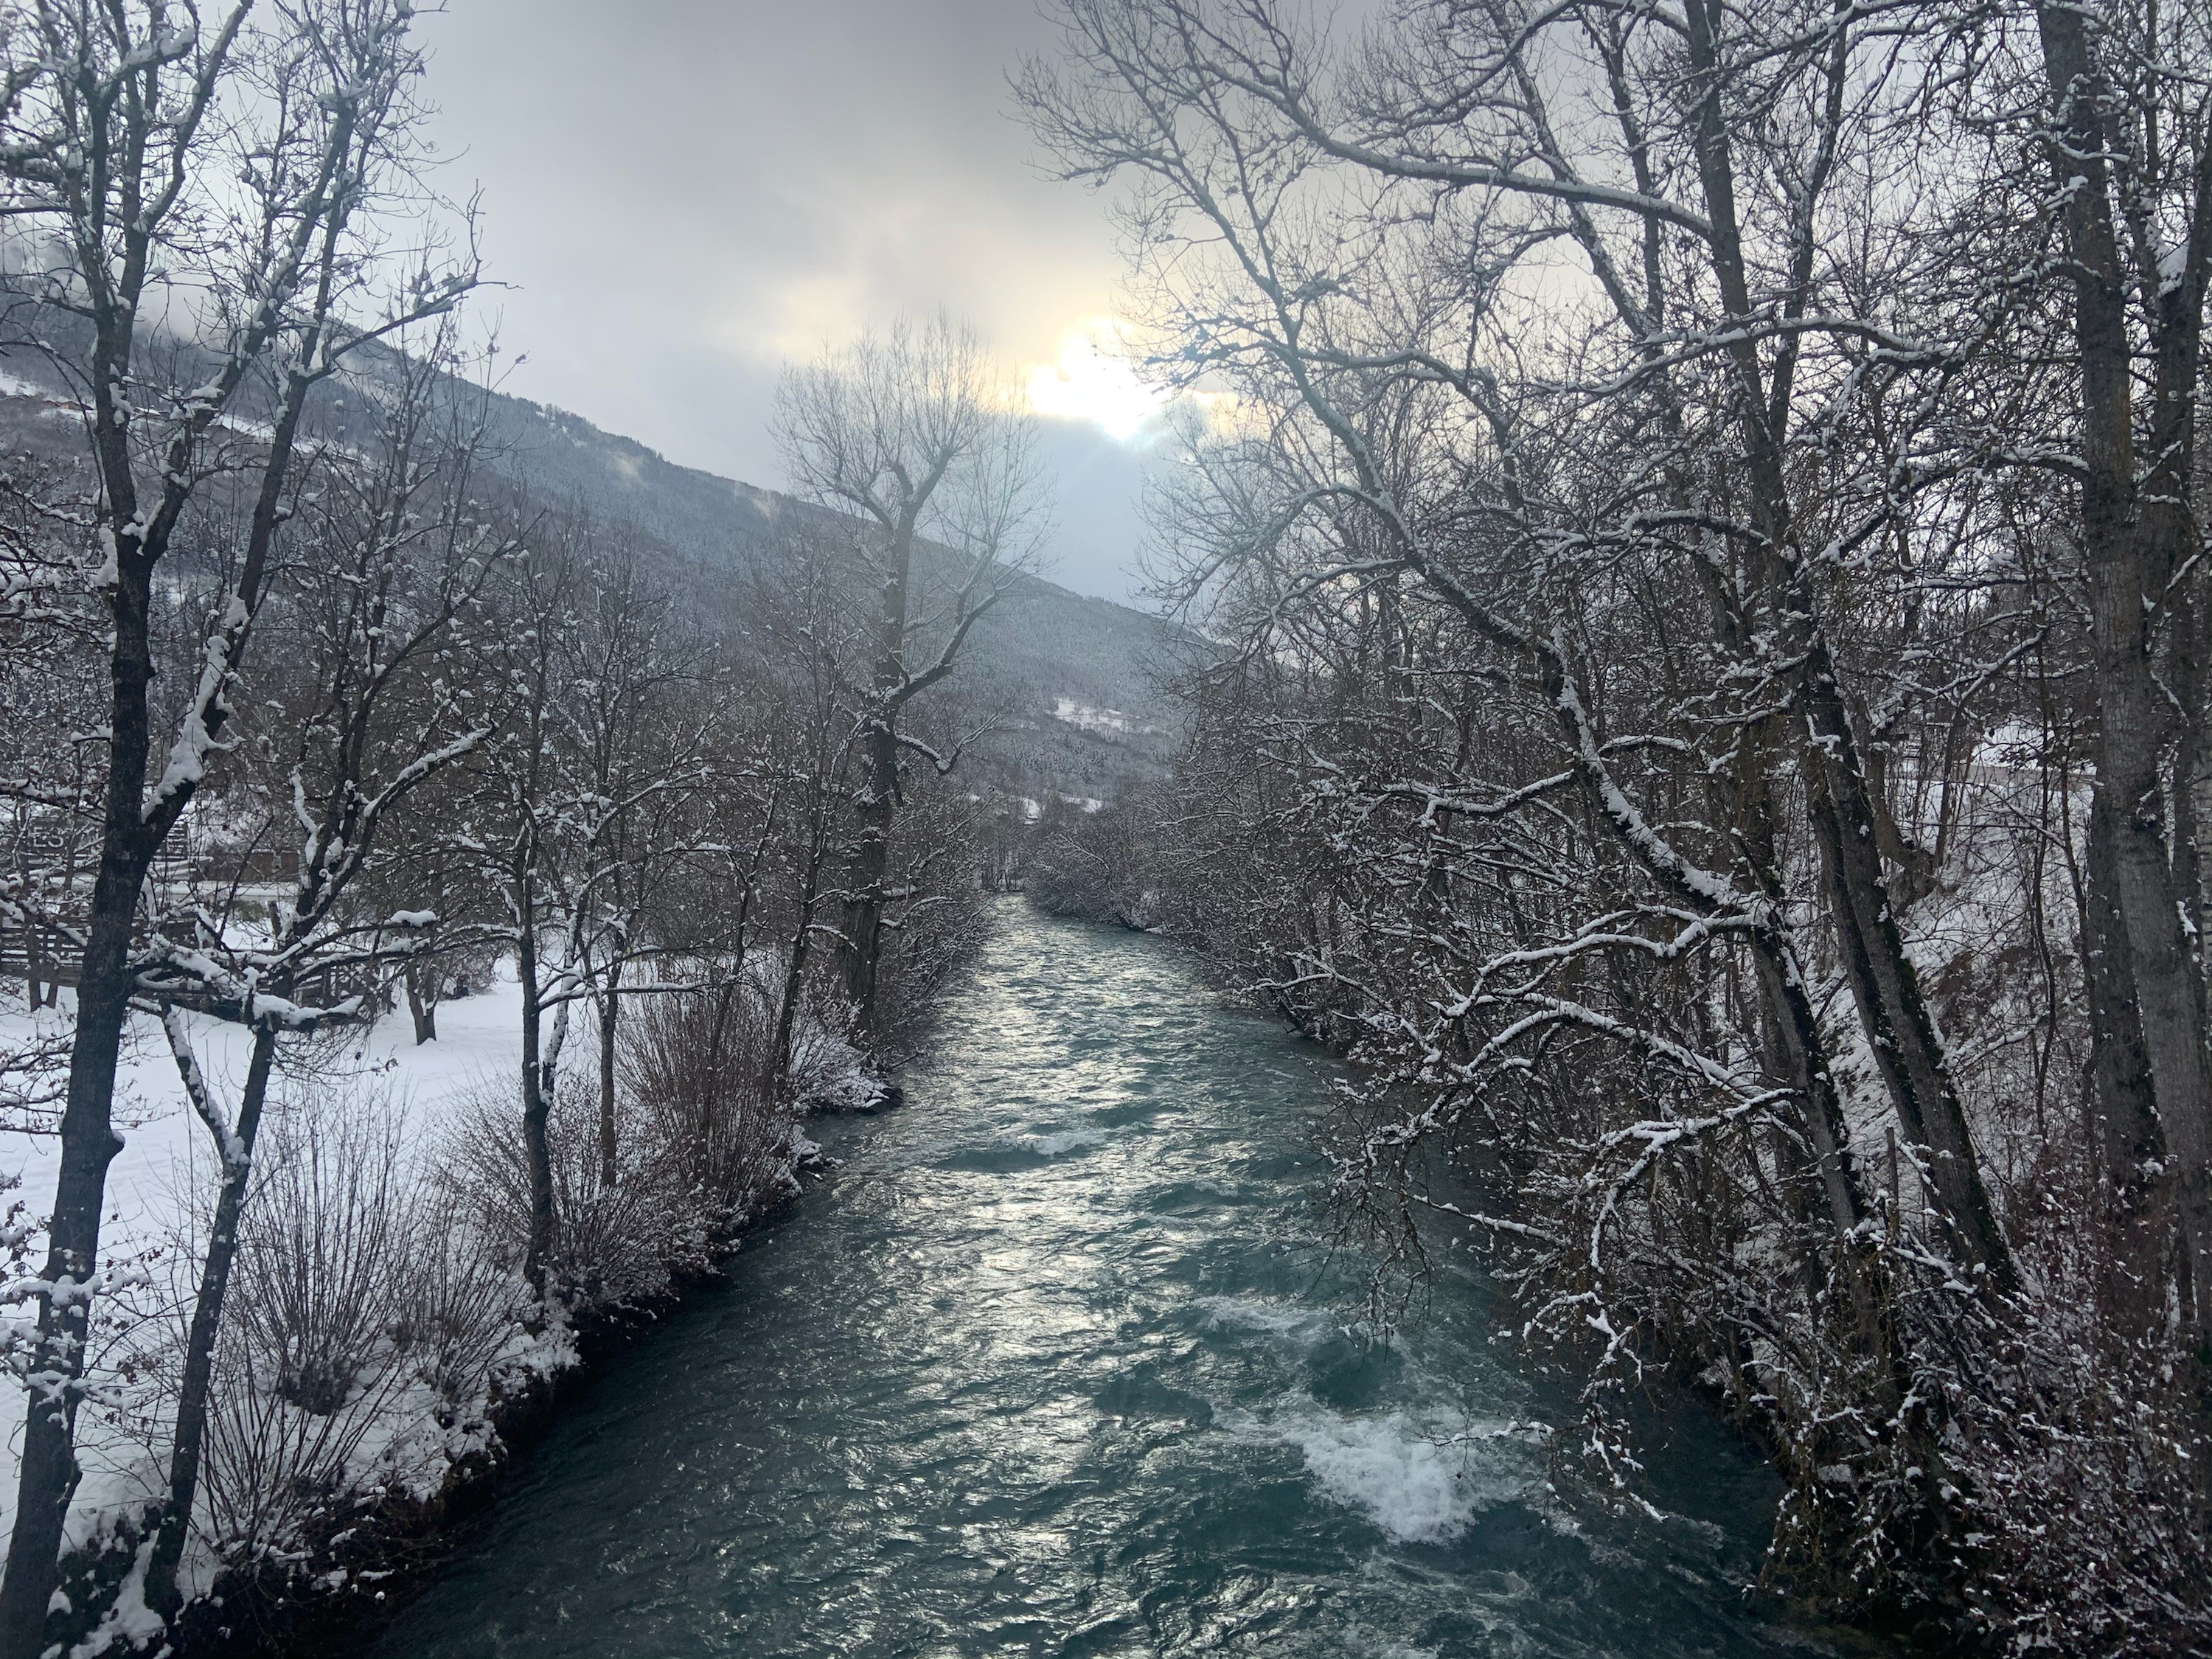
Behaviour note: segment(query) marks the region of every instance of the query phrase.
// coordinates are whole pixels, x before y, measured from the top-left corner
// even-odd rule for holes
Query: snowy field
[[[91,1378],[110,1403],[81,1413],[79,1451],[86,1473],[72,1508],[70,1536],[82,1540],[110,1517],[153,1494],[165,1479],[143,1425],[161,1419],[161,1385],[130,1376],[120,1360],[181,1330],[198,1243],[186,1261],[177,1246],[191,1234],[192,1194],[211,1189],[215,1157],[207,1130],[191,1113],[157,1021],[134,1015],[117,1085],[116,1122],[125,1145],[110,1170],[102,1254],[125,1282],[112,1306],[126,1309],[146,1322],[107,1343]],[[275,1093],[280,1114],[335,1109],[381,1114],[417,1159],[436,1146],[458,1103],[484,1086],[510,1091],[520,1054],[520,991],[505,963],[487,992],[439,1006],[436,1041],[416,1047],[404,1009],[316,1048],[314,1075],[283,1078]],[[54,1137],[15,1133],[0,1148],[0,1171],[21,1180],[9,1196],[39,1215],[51,1204],[59,1150]],[[193,1042],[220,1101],[235,1103],[251,1040],[242,1028],[192,1016]],[[12,1527],[26,1395],[16,1388],[0,1396],[8,1462],[0,1470],[0,1528]],[[20,1003],[0,1012],[0,1044],[15,1045],[34,1032]],[[70,993],[63,992],[63,1007],[37,1016],[52,1028],[66,1030]],[[23,1300],[9,1310],[14,1319],[27,1319],[33,1304]],[[568,1053],[590,1064],[589,1037]],[[41,1238],[26,1267],[35,1273],[44,1250]]]

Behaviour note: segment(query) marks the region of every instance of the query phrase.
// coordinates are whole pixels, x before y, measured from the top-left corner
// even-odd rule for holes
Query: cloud
[[[1123,443],[1137,440],[1158,423],[1171,398],[1169,390],[1146,379],[1133,362],[1124,328],[1112,318],[1099,318],[1063,334],[1053,361],[1031,365],[1024,379],[1028,406],[1039,416],[1090,422]]]
[[[1121,265],[1094,196],[1042,177],[1027,132],[1007,117],[1006,70],[1053,37],[1029,0],[811,0],[800,7],[696,0],[457,0],[426,20],[436,139],[453,156],[448,190],[483,185],[491,274],[516,286],[500,302],[502,349],[526,359],[508,386],[643,441],[682,462],[773,485],[782,473],[766,428],[778,368],[898,313],[945,309],[974,321],[1010,368],[1065,364],[1066,343],[1113,312]],[[1082,523],[1063,512],[1069,546],[1062,579],[1095,592],[1123,592],[1118,565],[1136,536],[1133,499],[1109,506],[1114,490],[1134,491],[1138,471],[1073,437],[1052,447],[1071,466]],[[1070,372],[1089,412],[1119,430],[1134,404],[1115,401],[1110,367],[1079,360]]]

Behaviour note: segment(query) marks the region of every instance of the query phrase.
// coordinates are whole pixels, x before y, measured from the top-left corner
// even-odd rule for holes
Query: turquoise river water
[[[1665,1518],[1615,1518],[1554,1480],[1545,1441],[1508,1426],[1571,1414],[1571,1395],[1496,1331],[1510,1313],[1475,1265],[1449,1257],[1425,1304],[1387,1340],[1372,1340],[1354,1318],[1364,1266],[1328,1245],[1313,1129],[1327,1109],[1334,1062],[1262,1018],[1224,1008],[1160,940],[1043,919],[1010,900],[895,1112],[828,1126],[837,1168],[732,1257],[728,1277],[607,1365],[503,1492],[491,1517],[376,1639],[374,1659],[629,1659],[1263,1655],[1437,1659],[1496,1655],[1748,1656],[1826,1651],[1812,1637],[1755,1619],[1741,1595],[1763,1547],[1775,1492],[1749,1455],[1694,1409],[1670,1414],[1647,1494]]]

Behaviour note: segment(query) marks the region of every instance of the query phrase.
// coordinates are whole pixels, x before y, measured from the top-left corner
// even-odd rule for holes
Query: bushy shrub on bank
[[[577,1370],[592,1334],[629,1328],[708,1273],[736,1232],[799,1190],[799,1175],[819,1154],[802,1127],[810,1113],[873,1108],[885,1094],[881,1073],[848,1036],[842,1007],[811,989],[781,1067],[772,1062],[772,1000],[782,965],[769,953],[742,975],[639,996],[617,1056],[613,1179],[609,1181],[592,1054],[559,1078],[548,1128],[556,1220],[543,1304],[521,1277],[531,1206],[516,1083],[482,1072],[442,1093],[406,1100],[385,1079],[332,1073],[295,1079],[264,1135],[215,1372],[206,1462],[183,1574],[186,1607],[166,1627],[138,1594],[155,1507],[111,1504],[71,1556],[51,1632],[71,1651],[100,1656],[167,1641],[179,1652],[230,1652],[262,1642],[278,1648],[303,1611],[380,1600],[412,1546],[506,1459],[514,1427],[541,1418],[560,1380]],[[177,1274],[163,1314],[137,1324],[105,1411],[118,1439],[109,1455],[138,1467],[152,1492],[167,1445],[205,1206],[186,1202],[165,1254]]]
[[[1147,931],[1161,923],[1165,911],[1156,867],[1162,858],[1154,821],[1156,801],[1148,793],[1133,791],[1092,812],[1054,799],[1033,830],[1023,869],[1024,888],[1031,902],[1048,915]]]

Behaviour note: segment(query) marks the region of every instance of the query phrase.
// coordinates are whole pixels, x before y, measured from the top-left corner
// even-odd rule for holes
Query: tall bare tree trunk
[[[776,1012],[775,1024],[761,1082],[762,1099],[773,1103],[781,1091],[790,1062],[797,1011],[803,994],[815,916],[820,900],[822,866],[827,854],[829,830],[823,788],[818,781],[811,811],[807,857],[802,868],[799,905]]]
[[[2051,156],[2063,195],[2063,227],[2072,270],[2081,401],[2082,524],[2089,570],[2099,725],[2088,875],[2093,976],[2103,979],[2091,1000],[2114,1024],[2100,1032],[2092,1078],[2106,1133],[2141,1145],[2148,1120],[2158,1124],[2189,1282],[2184,1301],[2191,1330],[2212,1327],[2212,1059],[2208,1059],[2204,985],[2187,933],[2192,894],[2183,892],[2169,829],[2161,759],[2177,732],[2154,669],[2154,609],[2165,602],[2188,532],[2205,268],[2212,259],[2212,146],[2203,147],[2187,256],[2177,279],[2161,283],[2153,325],[2154,392],[2148,474],[2137,480],[2134,440],[2136,365],[2129,326],[2130,276],[2115,228],[2107,155],[2114,151],[2108,107],[2117,94],[2097,62],[2084,12],[2051,3],[2039,7],[2039,35],[2062,143]],[[2132,1169],[2108,1169],[2107,1179],[2133,1180]]]
[[[1733,166],[1721,94],[1723,76],[1716,37],[1714,0],[1691,0],[1685,12],[1690,64],[1698,88],[1694,141],[1701,187],[1711,221],[1711,259],[1728,315],[1747,325],[1730,350],[1735,370],[1735,416],[1742,434],[1755,521],[1766,544],[1762,551],[1798,665],[1794,679],[1811,732],[1805,752],[1810,806],[1849,983],[1901,1127],[1918,1156],[1954,1242],[1999,1291],[2015,1282],[2011,1255],[1990,1202],[1942,1042],[1907,953],[1879,851],[1879,826],[1846,704],[1806,574],[1781,446],[1788,405],[1786,384],[1771,388],[1747,324],[1753,314],[1739,228]]]
[[[404,993],[410,1015],[414,1042],[417,1047],[437,1039],[436,1021],[437,1001],[434,976],[439,971],[434,963],[410,962],[403,972]]]
[[[891,838],[899,799],[899,746],[896,726],[902,690],[908,680],[904,656],[915,532],[910,517],[902,516],[890,529],[881,610],[877,623],[874,703],[862,742],[866,775],[857,801],[854,890],[848,913],[842,968],[846,991],[864,1031],[873,1025]]]
[[[1041,503],[1026,427],[1010,417],[1011,390],[989,365],[975,334],[942,318],[917,327],[901,321],[885,340],[872,337],[786,379],[778,393],[777,437],[801,486],[864,526],[854,562],[881,576],[881,591],[871,626],[872,684],[858,732],[866,777],[856,797],[857,823],[839,975],[864,1033],[875,1021],[893,830],[901,803],[898,720],[908,702],[949,673],[973,625],[998,602],[1007,578],[1033,550]],[[932,560],[955,548],[966,571],[946,616],[934,659],[917,670],[907,656],[915,606],[931,603],[915,592],[916,544],[926,522],[933,538]],[[959,751],[936,763],[948,771]]]
[[[1804,750],[1813,828],[1820,849],[1846,975],[1877,1067],[1946,1225],[1967,1261],[1988,1272],[1995,1289],[2009,1290],[2017,1283],[2009,1248],[1987,1190],[1942,1040],[1905,943],[1876,838],[1875,817],[1856,744],[1824,644],[1815,643],[1807,669],[1814,740]]]
[[[542,1320],[547,1313],[546,1278],[553,1232],[553,1191],[549,1138],[551,1084],[542,1055],[541,1030],[542,1006],[534,902],[530,885],[534,878],[526,872],[516,882],[517,969],[522,999],[521,1037],[522,1122],[528,1188],[527,1239],[524,1273],[537,1303],[536,1317]]]
[[[144,1578],[147,1606],[167,1617],[173,1615],[178,1599],[177,1574],[189,1529],[203,1459],[216,1343],[228,1282],[236,1257],[238,1231],[252,1171],[252,1158],[273,1067],[277,1037],[270,1028],[257,1028],[232,1148],[224,1149],[220,1189],[196,1297],[179,1395],[167,1494]]]
[[[78,979],[76,1015],[64,1109],[59,1130],[60,1159],[35,1344],[27,1380],[30,1395],[24,1432],[15,1522],[0,1590],[0,1659],[40,1659],[67,1510],[81,1475],[72,1448],[99,1249],[106,1170],[123,1144],[111,1121],[118,1051],[134,980],[129,960],[133,917],[155,844],[143,815],[150,737],[147,688],[152,678],[149,625],[152,565],[132,550],[121,560],[112,594],[111,705],[101,851]]]
[[[619,1176],[617,1114],[617,1076],[616,1051],[622,960],[618,954],[609,964],[605,991],[600,1000],[599,1040],[599,1135],[602,1182],[610,1188],[618,1184]]]
[[[1778,927],[1753,936],[1752,953],[1765,1018],[1782,1063],[1782,1075],[1800,1103],[1799,1117],[1826,1224],[1833,1269],[1843,1279],[1862,1347],[1893,1377],[1901,1367],[1881,1279],[1865,1238],[1866,1204],[1842,1101],[1815,1008],[1788,938]],[[1755,732],[1747,732],[1738,759],[1728,819],[1740,824],[1740,847],[1751,877],[1767,896],[1777,919],[1786,916],[1770,769],[1781,738],[1779,720],[1770,718]],[[1716,605],[1716,623],[1732,647],[1746,643],[1734,606]]]
[[[848,906],[842,963],[846,994],[856,1010],[863,1030],[872,1025],[880,954],[883,912],[890,866],[890,839],[896,817],[898,777],[897,743],[889,712],[881,714],[863,741],[866,775],[854,808],[858,826],[854,853],[854,894]]]
[[[2148,1171],[2164,1164],[2165,1150],[2150,1065],[2139,1014],[2129,992],[2136,979],[2130,939],[2118,902],[2118,845],[2120,836],[2112,792],[2099,789],[2093,792],[2086,837],[2082,927],[2087,984],[2093,1022],[2092,1089],[2097,1121],[2102,1176],[2112,1194],[2128,1208],[2139,1201]]]

